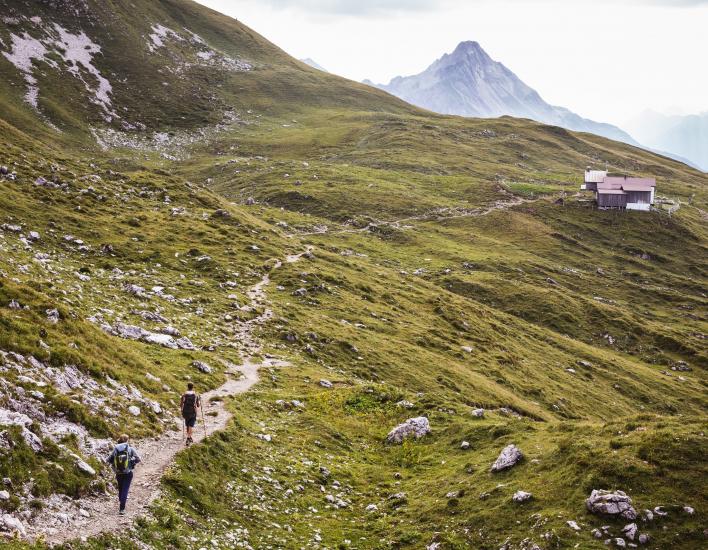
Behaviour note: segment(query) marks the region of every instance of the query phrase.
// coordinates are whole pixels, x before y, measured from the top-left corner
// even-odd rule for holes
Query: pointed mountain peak
[[[484,65],[494,62],[477,41],[464,41],[459,44],[452,53],[444,55],[441,60],[444,60],[445,64],[453,63],[463,65],[471,62]]]
[[[453,53],[461,53],[475,51],[484,51],[483,49],[477,41],[464,41],[459,43]]]

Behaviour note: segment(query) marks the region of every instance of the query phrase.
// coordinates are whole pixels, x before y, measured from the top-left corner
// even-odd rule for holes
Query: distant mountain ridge
[[[572,130],[592,133],[634,145],[639,145],[629,134],[615,126],[583,118],[565,108],[548,104],[537,92],[522,81],[509,69],[501,63],[493,60],[476,41],[467,41],[459,44],[452,53],[443,55],[419,75],[393,78],[389,84],[374,84],[370,81],[365,81],[410,103],[439,113],[472,117],[491,118],[507,115],[520,118],[527,118],[548,124],[556,125]]]
[[[300,61],[310,66],[311,67],[324,72],[330,72],[328,71],[314,60],[313,59],[308,57],[309,58],[300,59]]]
[[[673,115],[666,115],[652,111],[647,111],[627,122],[627,126],[637,138],[647,145],[658,150],[668,151],[674,155],[680,155],[703,171],[708,171],[708,111],[698,114],[681,116]]]

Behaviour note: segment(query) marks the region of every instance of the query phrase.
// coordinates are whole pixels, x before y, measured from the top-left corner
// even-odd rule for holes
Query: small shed
[[[585,171],[584,179],[584,183],[581,187],[581,190],[587,190],[596,191],[599,183],[603,182],[603,181],[607,175],[607,171],[599,170],[592,170],[590,166],[588,166]]]

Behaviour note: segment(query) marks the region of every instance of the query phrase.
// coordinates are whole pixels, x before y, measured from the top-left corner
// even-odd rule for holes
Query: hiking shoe
[[[125,510],[119,510],[119,516],[125,516],[126,513]]]

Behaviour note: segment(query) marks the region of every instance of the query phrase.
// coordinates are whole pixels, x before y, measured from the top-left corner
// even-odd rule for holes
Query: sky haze
[[[480,0],[200,0],[203,4],[237,18],[297,58],[310,57],[333,73],[358,81],[366,78],[383,83],[396,76],[416,74],[464,40],[476,40],[496,60],[502,62],[550,103],[566,107],[583,116],[620,125],[646,108],[677,115],[708,111],[708,72],[705,68],[705,55],[708,51],[708,0],[580,0],[502,1]]]

